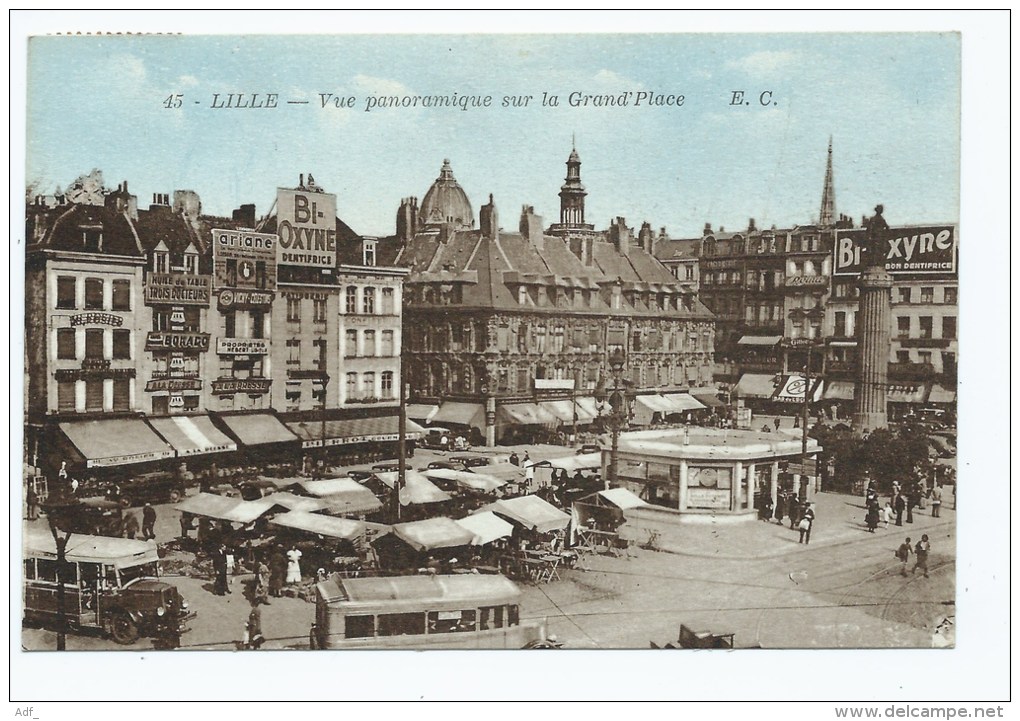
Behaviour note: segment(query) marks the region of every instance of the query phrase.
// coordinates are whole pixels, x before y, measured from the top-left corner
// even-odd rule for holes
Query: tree
[[[823,449],[821,461],[827,465],[830,459],[835,467],[835,475],[832,481],[832,487],[847,491],[853,490],[855,485],[867,478],[875,482],[880,492],[890,492],[894,481],[903,487],[929,475],[931,470],[927,435],[915,428],[904,428],[896,432],[886,429],[875,430],[865,438],[859,438],[850,431],[841,431],[817,425],[810,434],[818,440]]]

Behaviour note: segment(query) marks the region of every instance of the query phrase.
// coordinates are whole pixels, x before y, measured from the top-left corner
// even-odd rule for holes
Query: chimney
[[[756,223],[754,218],[750,218],[748,224],[748,231],[749,233],[757,231],[756,230]]]
[[[243,204],[232,212],[232,220],[237,223],[242,227],[254,229],[256,221],[256,208],[255,204]]]
[[[173,207],[174,211],[183,214],[192,224],[196,223],[201,214],[201,201],[199,196],[195,191],[187,190],[174,190],[173,197]]]
[[[703,237],[708,237],[706,236],[712,235],[712,231],[711,224],[706,222],[704,226],[703,233]]]
[[[418,231],[418,202],[416,197],[407,197],[402,199],[398,210],[396,222],[396,234],[399,240],[405,244],[411,240]]]
[[[299,175],[299,187],[300,189],[304,189],[304,184],[305,186],[304,179],[304,175],[303,173]]]
[[[638,245],[644,249],[644,251],[650,255],[653,254],[654,236],[650,223],[646,221],[642,223],[638,238]]]
[[[535,214],[533,206],[522,206],[522,211],[519,226],[519,230],[522,237],[539,250],[544,250],[543,218]]]
[[[498,239],[498,230],[499,226],[498,219],[498,212],[493,200],[493,196],[490,192],[489,199],[489,203],[480,208],[480,228],[482,237],[493,239]]]
[[[610,226],[610,240],[620,255],[629,256],[629,248],[632,242],[632,235],[631,231],[626,225],[625,217],[617,216]]]

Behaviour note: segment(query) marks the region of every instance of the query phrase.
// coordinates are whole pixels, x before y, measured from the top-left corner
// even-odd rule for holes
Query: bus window
[[[367,638],[375,636],[374,623],[374,616],[370,615],[363,615],[359,616],[347,616],[345,620],[345,638]]]
[[[416,613],[382,614],[378,616],[379,626],[378,636],[415,635],[425,634],[425,613],[418,612]]]
[[[29,558],[24,560],[24,578],[27,580],[32,580],[36,578],[35,559]]]
[[[519,607],[516,605],[509,605],[508,608],[508,626],[513,626],[519,624]]]
[[[476,613],[472,608],[472,610],[445,612],[428,612],[428,630],[429,634],[469,631],[475,631]]]
[[[55,582],[58,580],[58,565],[55,560],[45,559],[37,559],[37,578],[41,580]],[[75,563],[68,562],[64,564],[61,576],[64,584],[77,585],[77,568]]]
[[[80,562],[80,570],[82,585],[92,587],[96,585],[100,577],[100,564],[89,562]]]

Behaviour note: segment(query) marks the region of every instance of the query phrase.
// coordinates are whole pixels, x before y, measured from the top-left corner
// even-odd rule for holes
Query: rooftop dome
[[[464,190],[455,179],[448,159],[444,159],[440,175],[432,185],[424,197],[419,212],[419,219],[422,226],[436,225],[451,221],[457,229],[471,229],[474,225],[472,206]]]

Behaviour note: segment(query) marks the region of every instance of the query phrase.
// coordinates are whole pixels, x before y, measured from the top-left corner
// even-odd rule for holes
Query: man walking
[[[914,567],[911,572],[912,575],[919,567],[923,570],[925,579],[929,577],[928,570],[928,557],[930,550],[930,545],[928,537],[925,533],[916,545],[914,550],[916,558]]]
[[[28,484],[27,493],[27,516],[28,520],[37,520],[38,497],[34,487],[34,483],[30,481]]]
[[[940,517],[940,510],[942,502],[942,488],[937,482],[931,491],[931,495],[932,517]]]
[[[896,526],[903,526],[903,514],[906,504],[903,496],[901,493],[897,493],[895,497],[895,504],[894,506],[896,514]]]
[[[774,420],[774,425],[777,432],[780,429],[781,421],[780,417],[777,416]]]
[[[901,576],[907,576],[906,567],[909,557],[913,551],[913,548],[911,544],[911,538],[907,537],[904,543],[900,545],[896,552],[896,557],[901,561]]]
[[[800,543],[809,544],[811,532],[815,515],[813,504],[807,504],[798,525],[800,533]]]
[[[156,512],[150,503],[146,503],[143,509],[142,532],[142,540],[155,540],[154,526],[156,521]]]
[[[123,533],[126,538],[134,540],[139,530],[139,526],[137,518],[135,514],[130,512],[126,512],[124,517],[123,526]]]

